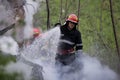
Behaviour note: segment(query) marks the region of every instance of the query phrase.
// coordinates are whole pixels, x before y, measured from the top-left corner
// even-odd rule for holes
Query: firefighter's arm
[[[76,44],[76,53],[81,55],[83,53],[82,48],[83,50],[83,46],[81,36],[81,34],[80,31],[77,35]]]

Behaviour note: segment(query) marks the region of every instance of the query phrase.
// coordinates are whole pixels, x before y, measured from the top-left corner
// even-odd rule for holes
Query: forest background
[[[34,16],[33,25],[37,27],[40,27],[43,31],[54,27],[54,24],[59,22],[63,25],[65,21],[67,16],[72,13],[74,13],[79,16],[79,23],[77,27],[77,29],[81,32],[82,36],[83,45],[84,47],[83,51],[87,54],[91,56],[96,57],[104,64],[108,65],[111,69],[120,74],[120,32],[120,0],[112,0],[112,15],[111,13],[110,0],[68,0],[42,0],[40,4],[39,10],[38,10]],[[2,80],[6,80],[10,79],[11,80],[15,80],[18,75],[17,73],[13,74],[10,74],[6,73],[2,67],[0,67],[0,79]],[[0,66],[4,66],[12,60],[12,61],[16,61],[14,57],[15,56],[7,55],[0,54]],[[25,25],[25,24],[24,20],[20,20],[18,25],[21,27],[21,26]],[[112,19],[113,17],[114,22],[113,24]],[[0,22],[1,25],[4,22]],[[15,34],[14,32],[13,36],[13,38]],[[113,15],[112,17],[110,16]]]

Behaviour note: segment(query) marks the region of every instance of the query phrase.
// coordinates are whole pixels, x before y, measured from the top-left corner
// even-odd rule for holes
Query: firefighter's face
[[[73,29],[75,27],[75,23],[71,22],[69,22],[68,25],[70,29]]]

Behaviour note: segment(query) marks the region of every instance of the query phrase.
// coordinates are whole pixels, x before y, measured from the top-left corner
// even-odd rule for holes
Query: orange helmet
[[[34,28],[33,31],[33,35],[34,37],[38,37],[40,33],[40,30],[38,28]]]
[[[66,21],[69,21],[77,24],[78,22],[78,17],[74,14],[70,14],[67,19]]]

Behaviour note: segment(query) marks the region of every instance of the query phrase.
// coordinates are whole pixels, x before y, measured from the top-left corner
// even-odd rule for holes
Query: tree
[[[47,29],[50,29],[50,15],[49,4],[49,0],[46,0],[46,4],[47,12]]]

